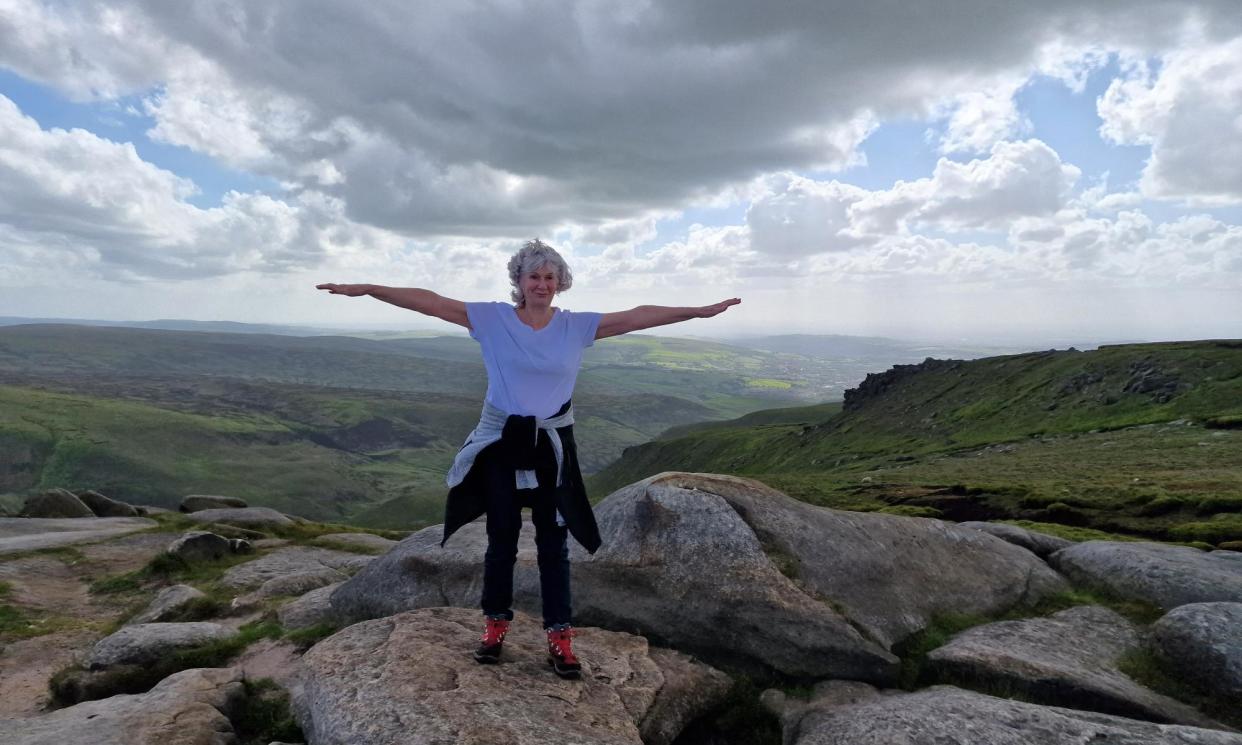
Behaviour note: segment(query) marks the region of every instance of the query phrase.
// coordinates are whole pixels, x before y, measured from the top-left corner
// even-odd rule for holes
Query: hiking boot
[[[502,617],[496,618],[490,616],[485,618],[486,622],[485,629],[481,638],[480,645],[474,652],[474,659],[480,664],[494,664],[498,662],[500,657],[504,638],[510,628],[510,621]]]
[[[547,628],[549,650],[548,655],[548,663],[553,666],[556,675],[566,679],[576,679],[580,678],[581,665],[573,653],[571,639],[576,633],[571,627],[561,629]]]

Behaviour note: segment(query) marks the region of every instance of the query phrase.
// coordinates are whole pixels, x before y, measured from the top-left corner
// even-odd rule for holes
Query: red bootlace
[[[563,630],[548,630],[548,639],[551,654],[559,658],[565,663],[574,664],[578,662],[573,653],[571,639],[576,635],[576,631],[572,628]]]
[[[482,639],[482,643],[489,646],[502,643],[507,632],[510,626],[510,621],[505,619],[497,619],[487,618],[485,630]]]

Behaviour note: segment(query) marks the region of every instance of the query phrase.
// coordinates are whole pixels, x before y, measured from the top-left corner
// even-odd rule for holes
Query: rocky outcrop
[[[787,745],[880,745],[938,743],[957,745],[1064,745],[1068,743],[1123,743],[1127,745],[1242,745],[1242,735],[1202,728],[1151,723],[1109,715],[1002,699],[949,686],[937,686],[912,693],[876,690],[864,684],[834,681],[818,686],[810,702],[793,701],[777,690],[765,692],[763,701],[781,717]]]
[[[1203,551],[1189,547],[1147,542],[1088,541],[1056,552],[1049,557],[1049,563],[1076,583],[1099,588],[1124,598],[1140,600],[1165,609],[1170,609],[1190,603],[1213,602],[1242,602],[1242,554],[1228,551]]]
[[[27,498],[21,512],[21,516],[36,518],[83,518],[96,517],[95,513],[73,493],[64,489],[51,489],[40,494]]]
[[[1152,721],[1208,727],[1220,726],[1190,707],[1144,688],[1118,670],[1118,662],[1125,654],[1139,650],[1142,644],[1139,629],[1115,612],[1098,606],[1078,606],[1047,617],[991,623],[964,631],[926,657],[938,679],[1013,691],[1028,700]]]
[[[1183,605],[1169,612],[1151,626],[1149,642],[1151,651],[1159,658],[1166,669],[1196,688],[1242,701],[1242,603],[1198,603]]]
[[[207,597],[205,593],[188,585],[179,584],[163,588],[152,600],[144,610],[130,620],[127,625],[147,624],[165,621],[187,605],[196,600]]]
[[[1072,541],[1007,524],[975,521],[957,523],[959,527],[974,529],[988,533],[1008,542],[1026,549],[1044,559],[1056,551],[1073,545]]]
[[[215,509],[249,508],[248,503],[243,499],[235,497],[212,495],[188,495],[182,499],[178,509],[182,512],[191,513],[206,510]]]
[[[192,531],[182,535],[167,546],[166,553],[190,563],[197,563],[216,560],[233,553],[228,539],[207,531]]]
[[[294,525],[295,521],[286,515],[270,508],[262,507],[206,509],[190,513],[186,516],[195,522],[204,523],[211,523],[216,522],[228,525],[262,530],[266,528],[289,527]]]
[[[278,549],[257,559],[230,568],[219,581],[223,586],[237,590],[256,588],[271,580],[280,579],[287,582],[294,575],[312,574],[318,576],[329,570],[336,572],[332,581],[336,581],[373,561],[375,557],[365,556],[322,548],[302,547],[291,547]]]
[[[144,518],[91,518],[0,518],[0,555],[69,545],[111,538],[155,527],[157,522]]]
[[[605,545],[594,557],[574,546],[575,614],[581,623],[641,632],[709,660],[801,677],[848,677],[884,683],[893,680],[897,662],[888,647],[925,626],[932,616],[947,612],[992,614],[1065,587],[1059,577],[1029,552],[988,535],[934,520],[828,510],[798,502],[755,481],[721,476],[673,473],[657,476],[619,490],[595,508]],[[439,548],[440,527],[429,528],[406,539],[332,594],[332,605],[344,618],[378,617],[417,607],[477,605],[486,535],[480,522],[461,529],[443,549]],[[515,603],[531,612],[538,609],[538,579],[532,538],[524,533],[515,578]]]
[[[89,490],[76,495],[97,517],[137,517],[141,514],[137,508],[127,503],[112,499],[94,490]]]
[[[237,741],[227,713],[234,710],[244,695],[240,674],[233,669],[195,669],[180,672],[168,677],[146,693],[135,695],[119,695],[102,700],[86,702],[37,717],[0,720],[5,745],[62,745],[66,743],[124,743],[128,745],[235,745]]]
[[[330,603],[331,594],[343,583],[336,583],[312,590],[299,597],[284,604],[277,610],[278,620],[284,629],[299,629],[324,624],[337,624],[339,620]]]
[[[187,622],[183,623],[149,623],[127,626],[100,640],[93,648],[87,662],[91,670],[122,664],[142,664],[154,662],[168,653],[216,641],[223,641],[236,635],[236,631],[215,623],[205,622]]]
[[[476,665],[468,659],[479,634],[479,612],[454,608],[431,608],[355,624],[316,644],[305,656],[293,693],[294,712],[309,742],[319,745],[412,745],[486,743],[529,745],[552,743],[591,743],[595,745],[666,745],[693,719],[718,703],[731,685],[725,675],[674,651],[652,650],[640,636],[580,627],[574,646],[585,667],[581,681],[565,681],[552,674],[545,663],[546,643],[537,620],[521,614],[516,618],[499,665]]]

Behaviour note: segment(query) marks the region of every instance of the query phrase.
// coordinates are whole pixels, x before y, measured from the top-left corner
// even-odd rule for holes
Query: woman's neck
[[[550,322],[554,314],[554,309],[551,305],[543,306],[533,306],[529,304],[525,304],[516,309],[517,314],[523,322],[537,329],[544,327]]]

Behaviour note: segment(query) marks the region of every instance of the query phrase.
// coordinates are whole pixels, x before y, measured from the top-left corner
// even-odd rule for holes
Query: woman
[[[347,296],[365,295],[462,326],[480,343],[489,381],[481,420],[458,453],[447,478],[449,492],[442,545],[456,529],[486,513],[488,545],[484,561],[484,583],[481,602],[486,626],[474,658],[481,663],[497,663],[512,617],[512,581],[523,507],[530,507],[535,528],[544,622],[549,644],[549,662],[560,677],[579,678],[580,666],[572,650],[571,604],[567,533],[593,554],[600,545],[599,532],[583,486],[572,429],[573,411],[570,400],[584,349],[599,339],[694,318],[712,317],[741,301],[735,298],[705,307],[640,306],[628,311],[601,314],[572,312],[552,306],[554,296],[571,288],[573,276],[562,257],[552,248],[538,240],[530,241],[508,261],[513,303],[463,303],[423,289],[359,285],[321,284],[316,288]]]

